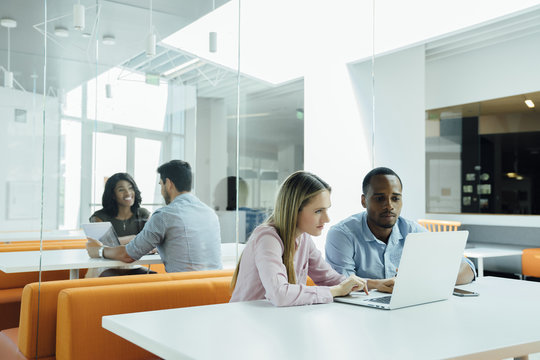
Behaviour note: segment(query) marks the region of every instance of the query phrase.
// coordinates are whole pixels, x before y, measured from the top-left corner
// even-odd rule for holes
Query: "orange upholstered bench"
[[[127,284],[106,287],[102,286],[98,287],[74,288],[64,290],[59,293],[56,341],[56,359],[61,360],[66,359],[124,359],[128,360],[145,359],[156,359],[156,356],[112,333],[102,328],[102,317],[107,315],[205,305],[229,302],[231,294],[230,289],[231,276],[225,277],[145,283]]]
[[[234,270],[213,270],[211,271],[203,271],[147,275],[126,276],[56,281],[42,282],[40,287],[38,283],[29,284],[23,289],[20,315],[19,328],[7,329],[0,332],[0,353],[3,359],[55,359],[57,309],[58,295],[63,289],[103,286],[109,288],[121,284],[131,284],[149,282],[157,282],[213,277],[231,277]],[[96,302],[95,306],[103,305]],[[38,333],[39,341],[36,336]]]
[[[9,328],[18,327],[22,293],[25,285],[39,280],[39,272],[15,273],[5,273],[0,270],[0,330]],[[62,280],[69,279],[69,270],[61,270],[59,271],[52,271],[42,272],[42,281]]]
[[[18,326],[21,297],[23,289],[25,285],[39,280],[39,276],[38,272],[19,273],[5,273],[0,271],[0,315],[0,330],[16,327]],[[84,249],[87,239],[78,239],[74,240],[43,240],[43,250],[79,249]],[[0,242],[0,252],[31,251],[36,251],[40,250],[40,241],[20,241],[8,243]],[[52,271],[42,272],[42,281],[60,280],[69,279],[69,270],[64,271]],[[84,276],[84,271],[81,276]]]
[[[28,251],[38,251],[41,247],[43,251],[44,250],[74,249],[84,249],[87,241],[87,239],[76,239],[72,240],[43,240],[42,246],[38,240],[24,241],[10,242],[8,243],[4,242],[0,242],[0,252]]]

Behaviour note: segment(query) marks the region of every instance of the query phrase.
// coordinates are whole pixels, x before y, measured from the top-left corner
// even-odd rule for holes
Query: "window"
[[[540,115],[525,104],[525,99],[540,104],[540,93],[533,93],[514,96],[448,108],[427,111],[426,133],[427,212],[476,213],[525,214],[540,214],[540,167]]]

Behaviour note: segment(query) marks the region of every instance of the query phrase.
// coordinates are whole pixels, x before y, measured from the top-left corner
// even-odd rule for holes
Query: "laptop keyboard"
[[[367,300],[368,301],[377,303],[388,304],[390,303],[391,296],[383,296],[385,297],[380,297]]]

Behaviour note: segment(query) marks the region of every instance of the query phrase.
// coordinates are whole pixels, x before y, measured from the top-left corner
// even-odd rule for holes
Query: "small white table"
[[[484,246],[482,247],[465,248],[464,255],[469,258],[476,258],[478,267],[478,277],[483,277],[484,273],[484,269],[483,260],[485,258],[493,257],[514,256],[522,256],[522,250],[512,248],[496,247],[490,247]]]
[[[101,323],[104,328],[165,359],[353,359],[456,359],[497,359],[519,357],[540,351],[540,341],[538,301],[540,297],[540,283],[490,277],[482,277],[472,284],[460,287],[480,292],[480,297],[452,297],[448,300],[389,311],[337,303],[307,306],[275,307],[265,300],[104,316]]]
[[[64,250],[51,250],[43,251],[40,258],[40,251],[0,252],[0,270],[6,273],[13,273],[39,271],[66,270],[70,270],[70,279],[75,279],[79,278],[79,269],[90,268],[127,266],[123,261],[97,258],[90,258],[86,249],[66,249]],[[154,264],[163,263],[159,255],[145,255],[141,259],[129,264],[138,265]]]

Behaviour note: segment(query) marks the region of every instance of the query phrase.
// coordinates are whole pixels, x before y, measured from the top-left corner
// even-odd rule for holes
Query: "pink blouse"
[[[263,299],[267,299],[276,306],[302,305],[320,303],[329,303],[333,301],[329,286],[337,285],[347,277],[336,272],[322,257],[320,252],[316,247],[310,235],[304,233],[296,239],[297,250],[294,256],[294,262],[297,284],[289,284],[285,266],[282,260],[284,247],[282,241],[274,227],[267,225],[261,225],[255,229],[248,243],[243,252],[236,285],[231,298],[230,302],[246,301]],[[306,286],[308,274],[318,286]]]

